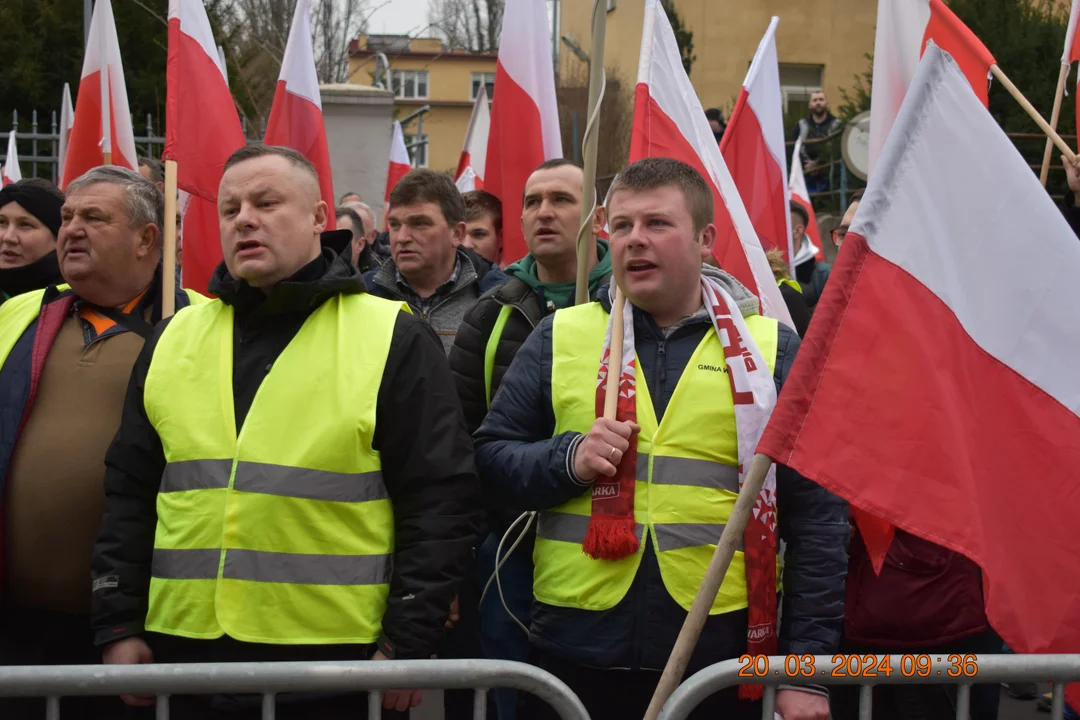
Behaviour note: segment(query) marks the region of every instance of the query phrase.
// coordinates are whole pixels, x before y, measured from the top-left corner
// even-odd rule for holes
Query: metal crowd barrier
[[[859,684],[859,720],[871,720],[874,685],[890,684],[957,684],[956,720],[968,720],[971,685],[1007,682],[1053,682],[1051,720],[1063,720],[1065,682],[1080,681],[1080,654],[1058,655],[962,655],[939,653],[911,653],[902,655],[831,655],[744,656],[739,660],[728,660],[705,668],[683,682],[668,700],[660,714],[660,720],[684,720],[705,699],[719,690],[738,684],[761,684],[765,686],[762,711],[762,720],[773,720],[777,687],[781,685],[812,685]]]
[[[275,695],[290,692],[368,692],[368,720],[381,719],[382,690],[406,690],[475,689],[474,720],[486,720],[487,690],[498,687],[510,687],[533,694],[548,703],[565,720],[590,720],[587,711],[576,695],[559,679],[536,667],[519,662],[484,660],[414,660],[400,661],[154,664],[131,666],[29,666],[0,668],[0,697],[46,697],[46,719],[60,720],[60,697],[81,696],[156,695],[156,719],[169,719],[169,695],[217,694],[261,694],[263,720],[275,719]]]

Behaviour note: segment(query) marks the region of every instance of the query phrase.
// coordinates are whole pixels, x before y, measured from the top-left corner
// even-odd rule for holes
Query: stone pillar
[[[369,86],[352,84],[320,85],[324,121],[331,161],[335,200],[346,192],[356,192],[376,211],[378,224],[382,227],[382,211],[388,168],[393,115],[393,97],[391,92]]]

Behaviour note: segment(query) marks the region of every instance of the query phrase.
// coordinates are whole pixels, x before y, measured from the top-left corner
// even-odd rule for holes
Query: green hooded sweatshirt
[[[572,305],[576,289],[576,282],[545,283],[538,280],[536,260],[528,253],[524,258],[506,268],[505,272],[510,276],[518,278],[539,294],[544,308],[545,314]],[[612,272],[609,242],[597,238],[597,252],[599,261],[589,274],[589,295],[593,297]]]

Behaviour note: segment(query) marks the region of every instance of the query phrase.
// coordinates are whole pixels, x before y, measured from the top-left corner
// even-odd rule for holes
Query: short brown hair
[[[294,166],[306,171],[319,184],[319,178],[315,166],[301,153],[291,148],[281,146],[267,145],[260,143],[254,143],[243,146],[232,153],[224,165],[223,172],[240,163],[245,161],[262,157],[276,156],[284,158]]]
[[[698,172],[688,164],[669,158],[646,158],[631,164],[617,175],[613,181],[608,193],[608,205],[616,192],[623,190],[639,192],[657,189],[663,187],[676,187],[682,192],[692,217],[695,236],[714,220],[714,199],[710,187]]]
[[[411,171],[400,180],[390,193],[389,208],[423,202],[437,203],[448,225],[454,225],[465,222],[466,207],[459,191],[450,178],[440,173],[425,169],[416,169]]]
[[[503,222],[502,203],[498,198],[489,192],[482,190],[475,190],[463,194],[462,198],[465,206],[465,221],[469,222],[488,215],[492,218],[492,222],[497,233],[501,233]]]

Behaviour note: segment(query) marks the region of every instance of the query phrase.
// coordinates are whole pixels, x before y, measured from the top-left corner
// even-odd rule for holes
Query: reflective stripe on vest
[[[484,368],[486,406],[490,408],[492,396],[493,377],[497,348],[509,318],[513,311],[513,307],[509,305],[502,305],[485,349]]]
[[[178,313],[160,337],[146,380],[144,399],[147,414],[162,441],[167,462],[159,490],[147,630],[194,638],[215,638],[226,634],[242,641],[284,644],[372,643],[378,638],[389,588],[393,548],[393,514],[373,442],[377,396],[397,318],[405,306],[363,294],[332,297],[313,313],[266,373],[237,436],[233,398],[233,309],[216,300]]]
[[[723,349],[715,332],[709,332],[697,347],[682,374],[661,423],[657,424],[649,389],[642,373],[637,377],[638,453],[635,492],[636,533],[654,544],[664,585],[674,600],[688,610],[738,495],[738,453],[734,409]],[[614,607],[626,595],[639,566],[645,543],[636,555],[614,562],[594,560],[583,553],[581,547],[591,514],[591,494],[587,493],[539,515],[535,556],[534,595],[548,605],[600,611]],[[596,303],[557,311],[553,327],[552,405],[556,421],[555,435],[566,431],[587,432],[595,419],[595,380],[609,315]],[[745,568],[740,544],[710,613],[715,615],[747,607]],[[778,328],[776,321],[756,315],[744,318],[771,370],[775,364]]]

